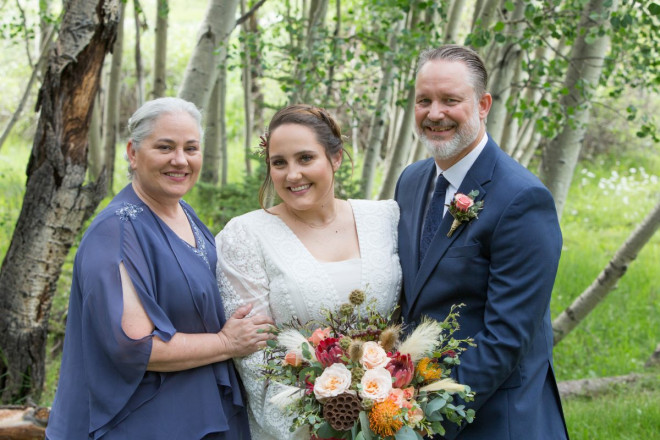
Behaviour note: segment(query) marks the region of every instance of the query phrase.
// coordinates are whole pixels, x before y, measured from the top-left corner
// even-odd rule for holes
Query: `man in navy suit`
[[[486,118],[493,101],[487,90],[487,73],[482,60],[473,50],[462,46],[449,45],[421,53],[417,67],[415,117],[417,134],[433,157],[410,165],[400,174],[395,197],[400,206],[399,249],[404,288],[401,301],[402,315],[406,323],[415,326],[424,314],[442,321],[453,304],[464,303],[460,311],[458,338],[473,337],[476,344],[461,355],[461,364],[453,369],[452,376],[457,382],[469,385],[476,394],[475,401],[468,405],[477,412],[473,424],[445,423],[445,439],[532,440],[568,439],[552,365],[553,338],[549,305],[562,245],[562,239],[553,198],[550,193],[534,175],[503,152],[486,133]],[[446,208],[456,193],[468,194],[478,190],[475,200],[485,202],[477,217],[464,222],[448,237],[453,218]],[[435,181],[443,182],[437,197],[444,200],[433,209]]]

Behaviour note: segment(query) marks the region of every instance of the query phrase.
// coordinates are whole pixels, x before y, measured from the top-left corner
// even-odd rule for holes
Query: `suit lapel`
[[[446,237],[453,222],[453,217],[448,211],[443,219],[438,231],[430,245],[429,249],[417,272],[412,289],[409,296],[409,303],[412,309],[421,291],[431,274],[450,247],[466,228],[466,224],[461,224],[451,237]],[[457,192],[467,194],[473,190],[478,190],[479,194],[474,201],[484,200],[486,191],[483,186],[491,180],[496,160],[497,146],[490,138],[479,156],[466,175]],[[416,233],[417,239],[415,257],[419,256],[419,233],[421,218]],[[416,203],[417,207],[422,204]]]

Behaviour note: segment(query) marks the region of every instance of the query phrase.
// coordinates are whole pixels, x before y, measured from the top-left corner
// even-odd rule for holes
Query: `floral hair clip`
[[[484,201],[473,202],[478,195],[480,191],[474,190],[467,195],[460,193],[456,193],[448,207],[448,211],[454,218],[450,229],[446,237],[451,237],[457,228],[463,223],[478,217],[478,213],[483,207]]]
[[[267,153],[268,145],[268,133],[264,131],[264,134],[260,135],[259,138],[260,140],[259,145],[259,149],[258,154],[263,157],[265,157]]]

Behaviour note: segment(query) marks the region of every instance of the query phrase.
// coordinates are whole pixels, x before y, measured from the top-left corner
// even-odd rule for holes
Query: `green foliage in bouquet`
[[[336,311],[322,310],[324,321],[292,322],[275,329],[277,339],[269,341],[263,377],[279,392],[269,401],[294,416],[291,432],[306,425],[315,437],[356,440],[421,439],[423,435],[444,434],[446,423],[472,422],[475,411],[453,401],[456,394],[467,403],[475,398],[468,385],[455,383],[450,377],[451,368],[461,363],[458,356],[470,346],[474,346],[472,339],[456,339],[452,336],[459,327],[459,305],[453,307],[447,317],[441,322],[426,318],[402,341],[402,326],[393,322],[394,311],[382,316],[376,309],[376,299],[368,300],[364,291],[356,290],[350,294],[350,303],[342,304]]]

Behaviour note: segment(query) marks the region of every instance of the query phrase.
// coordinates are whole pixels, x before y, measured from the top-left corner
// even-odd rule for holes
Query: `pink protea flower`
[[[346,361],[341,358],[346,356],[346,354],[339,344],[339,339],[335,338],[327,338],[322,340],[321,340],[315,350],[315,352],[317,359],[324,367],[328,367],[335,363],[339,363],[346,364]]]
[[[390,355],[391,360],[390,361],[385,368],[389,371],[394,380],[393,387],[396,388],[403,388],[410,384],[414,375],[414,365],[409,354],[402,354],[398,352]]]

